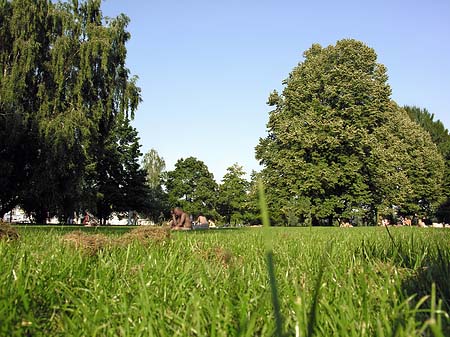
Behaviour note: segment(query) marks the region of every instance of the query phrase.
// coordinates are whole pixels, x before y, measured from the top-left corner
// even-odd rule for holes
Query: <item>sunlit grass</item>
[[[272,228],[176,233],[170,241],[146,245],[136,242],[128,246],[107,247],[92,256],[64,244],[60,238],[68,231],[58,228],[19,228],[20,240],[16,242],[0,242],[0,336],[48,335],[93,336],[270,336],[278,334],[276,311],[280,316],[282,335],[290,336],[450,336],[448,312],[449,305],[450,233],[444,229],[391,228],[395,246],[383,228]],[[268,277],[267,248],[272,250],[273,277]],[[101,232],[117,238],[121,234],[111,229],[88,229],[93,233]],[[274,311],[272,281],[276,284],[276,299],[280,308]]]

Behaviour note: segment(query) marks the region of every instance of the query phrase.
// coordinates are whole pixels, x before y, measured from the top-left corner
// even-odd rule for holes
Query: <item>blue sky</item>
[[[364,42],[376,50],[380,62],[387,66],[394,99],[398,103],[425,107],[450,128],[450,0],[418,1],[350,1],[214,0],[159,0],[108,0],[103,3],[103,15],[114,16],[124,12],[131,20],[129,28],[132,38],[128,45],[128,66],[133,74],[138,75],[143,101],[138,110],[134,123],[140,134],[143,153],[154,147],[166,161],[168,169],[172,169],[177,159],[194,156],[205,162],[219,182],[228,167],[237,161],[248,172],[259,167],[254,157],[254,148],[265,133],[269,109],[265,104],[272,89],[282,90],[281,82],[302,58],[302,53],[314,43],[326,46],[344,38],[354,38]]]

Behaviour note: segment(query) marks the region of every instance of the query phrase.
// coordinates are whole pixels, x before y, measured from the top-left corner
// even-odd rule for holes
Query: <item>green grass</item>
[[[105,248],[95,255],[90,256],[63,244],[59,238],[72,228],[19,227],[21,238],[19,242],[0,242],[0,336],[272,336],[278,331],[275,317],[279,314],[283,335],[291,336],[449,336],[450,238],[450,231],[443,229],[391,228],[393,243],[384,228],[271,228],[175,233],[170,241],[146,246],[136,243],[129,246]],[[273,310],[273,293],[267,270],[267,246],[273,253],[273,269],[279,310]],[[118,236],[128,229],[88,228],[90,232]]]

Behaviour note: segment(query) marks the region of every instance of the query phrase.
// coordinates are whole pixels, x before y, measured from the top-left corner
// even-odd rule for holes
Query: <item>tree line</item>
[[[147,214],[153,221],[157,222],[170,216],[170,208],[181,207],[187,212],[195,216],[202,214],[213,220],[232,225],[243,224],[259,224],[258,193],[257,195],[258,174],[254,171],[249,182],[246,178],[246,173],[240,165],[236,163],[229,167],[221,182],[218,184],[204,162],[194,157],[182,158],[176,162],[174,170],[166,172],[164,159],[153,149],[144,155],[143,164],[144,169],[147,173],[147,181],[152,182],[150,186],[151,192],[151,207]]]
[[[375,51],[359,41],[343,40],[325,48],[316,44],[304,53],[304,57],[283,82],[283,92],[271,92],[267,103],[274,108],[269,115],[266,134],[256,147],[256,157],[262,165],[262,171],[252,173],[250,180],[245,179],[245,171],[237,164],[230,167],[219,185],[203,162],[193,157],[178,160],[173,171],[166,172],[164,160],[153,149],[142,157],[137,130],[130,124],[141,100],[141,91],[126,65],[129,18],[123,15],[110,19],[102,15],[100,0],[53,2],[49,0],[0,0],[0,216],[18,205],[40,222],[53,215],[64,219],[82,210],[90,210],[105,222],[112,213],[135,210],[157,221],[168,216],[169,209],[179,205],[192,214],[201,213],[227,223],[257,223],[259,218],[257,188],[258,179],[264,182],[272,223],[278,225],[333,224],[343,219],[357,219],[366,224],[376,224],[382,216],[398,214],[432,217],[450,222],[450,138],[448,130],[427,110],[416,107],[401,107],[392,100],[386,67],[378,63]]]

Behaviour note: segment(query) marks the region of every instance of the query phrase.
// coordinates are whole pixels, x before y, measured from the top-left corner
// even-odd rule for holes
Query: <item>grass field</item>
[[[144,244],[139,241],[118,245],[107,245],[97,251],[86,251],[64,243],[61,239],[71,228],[19,227],[20,240],[12,242],[0,241],[0,336],[270,336],[275,334],[275,322],[265,252],[264,237],[269,237],[273,244],[274,262],[283,335],[291,336],[450,336],[448,311],[450,298],[450,231],[445,229],[391,228],[392,241],[385,228],[269,228],[173,233],[170,239]],[[128,229],[90,228],[85,230],[92,234],[100,232],[117,241]]]

